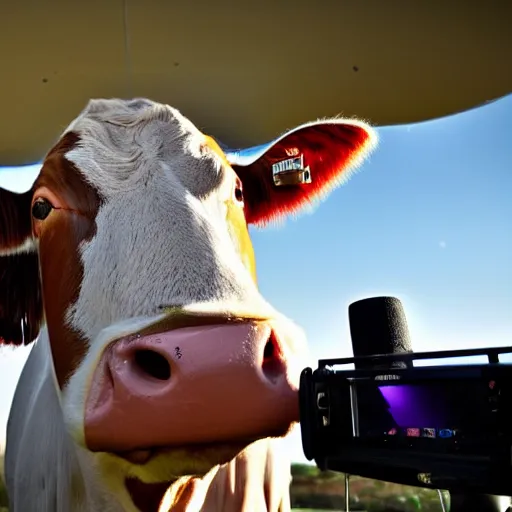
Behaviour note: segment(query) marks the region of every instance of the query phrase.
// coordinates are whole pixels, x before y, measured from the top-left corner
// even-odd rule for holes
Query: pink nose
[[[85,437],[87,445],[91,450],[116,452],[153,447],[181,446],[191,444],[246,440],[284,434],[299,417],[297,387],[288,374],[280,343],[271,328],[263,323],[238,323],[184,328],[139,338],[129,337],[117,341],[105,351],[94,374],[85,407]]]

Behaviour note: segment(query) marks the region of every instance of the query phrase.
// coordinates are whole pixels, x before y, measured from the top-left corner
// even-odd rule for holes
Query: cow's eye
[[[242,189],[241,185],[237,185],[234,192],[236,201],[240,203],[242,203],[244,202],[244,198]]]
[[[44,198],[39,198],[33,203],[32,208],[32,215],[35,219],[40,220],[45,220],[51,212],[53,208],[52,204],[48,200]]]

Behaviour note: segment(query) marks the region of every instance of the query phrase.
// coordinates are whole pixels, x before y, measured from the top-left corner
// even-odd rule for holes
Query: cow
[[[200,130],[176,108],[143,98],[91,100],[48,152],[31,190],[18,194],[0,188],[0,342],[9,346],[34,343],[17,385],[7,427],[5,474],[11,512],[168,511],[289,511],[290,465],[279,453],[279,443],[299,421],[298,394],[301,354],[305,354],[305,336],[297,325],[273,308],[258,290],[255,257],[247,226],[265,226],[310,209],[350,176],[377,145],[376,132],[364,121],[339,118],[323,119],[291,129],[269,143],[244,150],[232,150]]]

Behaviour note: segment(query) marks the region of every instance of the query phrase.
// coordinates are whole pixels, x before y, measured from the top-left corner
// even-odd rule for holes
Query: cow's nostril
[[[137,366],[146,374],[156,379],[165,381],[170,379],[171,373],[170,365],[166,358],[153,350],[143,349],[135,351],[134,359]]]
[[[272,338],[270,338],[267,342],[264,348],[264,352],[263,356],[264,360],[268,360],[269,358],[273,358],[275,350],[274,345]]]
[[[263,356],[262,369],[264,375],[270,382],[275,383],[279,377],[283,372],[283,362],[279,355],[278,348],[276,344],[277,342],[273,334],[271,334],[264,348]]]

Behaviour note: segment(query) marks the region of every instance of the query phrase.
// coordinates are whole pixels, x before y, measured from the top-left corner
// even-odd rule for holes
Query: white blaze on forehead
[[[80,137],[79,147],[67,153],[66,158],[75,164],[82,172],[89,183],[96,187],[103,198],[143,185],[150,175],[161,172],[167,164],[186,186],[193,192],[194,185],[203,188],[214,185],[219,171],[218,158],[210,151],[204,151],[205,136],[186,118],[177,109],[147,100],[126,101],[115,99],[111,100],[92,100],[76,120],[69,125],[66,132],[74,131]],[[195,161],[195,170],[189,169],[191,160]]]
[[[83,279],[78,299],[67,315],[72,325],[92,341],[103,328],[127,318],[156,315],[162,306],[191,304],[199,302],[237,302],[250,304],[257,311],[264,303],[230,236],[223,205],[230,192],[235,176],[223,171],[219,156],[207,148],[204,135],[175,109],[146,101],[134,102],[109,100],[92,103],[69,128],[78,134],[80,143],[65,156],[75,164],[84,177],[98,192],[102,200],[97,216],[95,236],[80,247],[83,270]]]

